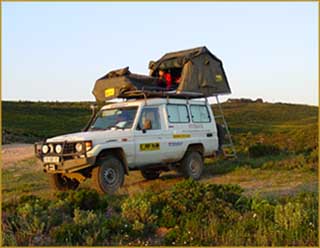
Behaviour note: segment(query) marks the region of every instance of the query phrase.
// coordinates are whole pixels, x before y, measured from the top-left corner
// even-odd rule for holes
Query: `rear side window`
[[[168,104],[167,107],[168,119],[170,123],[189,123],[190,121],[190,119],[187,107],[186,105],[178,104]]]
[[[211,121],[210,115],[208,110],[206,106],[204,105],[191,105],[190,108],[192,117],[192,121],[198,123],[207,123]]]

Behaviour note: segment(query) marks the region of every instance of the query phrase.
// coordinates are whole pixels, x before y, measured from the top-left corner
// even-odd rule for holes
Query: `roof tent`
[[[129,70],[129,66],[118,70],[111,71],[96,81],[94,88],[92,92],[98,102],[104,102],[104,101],[119,97],[125,97],[125,92],[133,92],[139,90],[151,90],[157,87],[158,79],[150,76],[141,75],[132,73]]]
[[[103,102],[115,98],[128,98],[141,96],[184,97],[196,98],[199,97],[205,97],[222,94],[229,94],[231,91],[221,61],[216,57],[205,47],[200,47],[192,49],[169,53],[166,54],[157,61],[149,63],[150,76],[131,73],[128,67],[111,71],[96,81],[94,88],[92,92],[98,102]],[[174,90],[166,91],[164,87],[159,87],[159,70],[163,70],[169,72],[174,77],[179,79],[179,83],[175,84]]]
[[[173,75],[180,77],[180,82],[177,87],[176,93],[185,92],[194,92],[201,93],[206,96],[209,96],[223,94],[230,94],[231,92],[227,78],[222,65],[222,62],[205,47],[201,47],[197,48],[191,49],[168,53],[163,56],[157,61],[150,61],[149,66],[150,72],[150,76],[158,76],[159,70],[163,70],[173,74],[180,74],[178,75]]]

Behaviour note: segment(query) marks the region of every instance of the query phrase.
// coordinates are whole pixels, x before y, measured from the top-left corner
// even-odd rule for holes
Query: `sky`
[[[164,53],[202,46],[206,46],[211,52],[221,59],[233,94],[222,97],[222,101],[228,98],[260,98],[269,102],[282,102],[318,105],[318,6],[316,2],[298,3],[249,2],[235,3],[204,2],[182,3],[140,2],[133,3],[92,2],[45,2],[39,3],[17,2],[2,2],[2,100],[59,101],[95,101],[91,92],[96,80],[111,70],[128,66],[131,72],[147,74],[149,61],[159,59]]]

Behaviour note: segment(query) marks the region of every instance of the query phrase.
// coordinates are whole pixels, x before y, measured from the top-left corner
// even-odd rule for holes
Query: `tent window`
[[[173,81],[173,82],[178,83],[179,83],[179,81],[181,78],[182,68],[172,68],[168,70],[172,77]]]
[[[161,78],[161,81],[159,81],[159,85],[160,87],[164,87],[168,86],[168,83],[170,86],[170,90],[176,89],[181,81],[181,78],[182,68],[171,68],[167,69],[163,69],[163,70],[160,69],[156,71],[155,76]],[[159,72],[160,70],[164,72],[164,75],[167,75],[161,77],[159,74]],[[168,79],[169,77],[170,81],[169,84],[166,79],[166,78]]]

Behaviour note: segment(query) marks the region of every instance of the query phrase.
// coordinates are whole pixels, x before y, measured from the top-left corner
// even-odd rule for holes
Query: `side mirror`
[[[142,133],[146,133],[146,129],[140,126],[142,125],[139,123],[138,122],[137,129],[138,130],[142,131]]]

